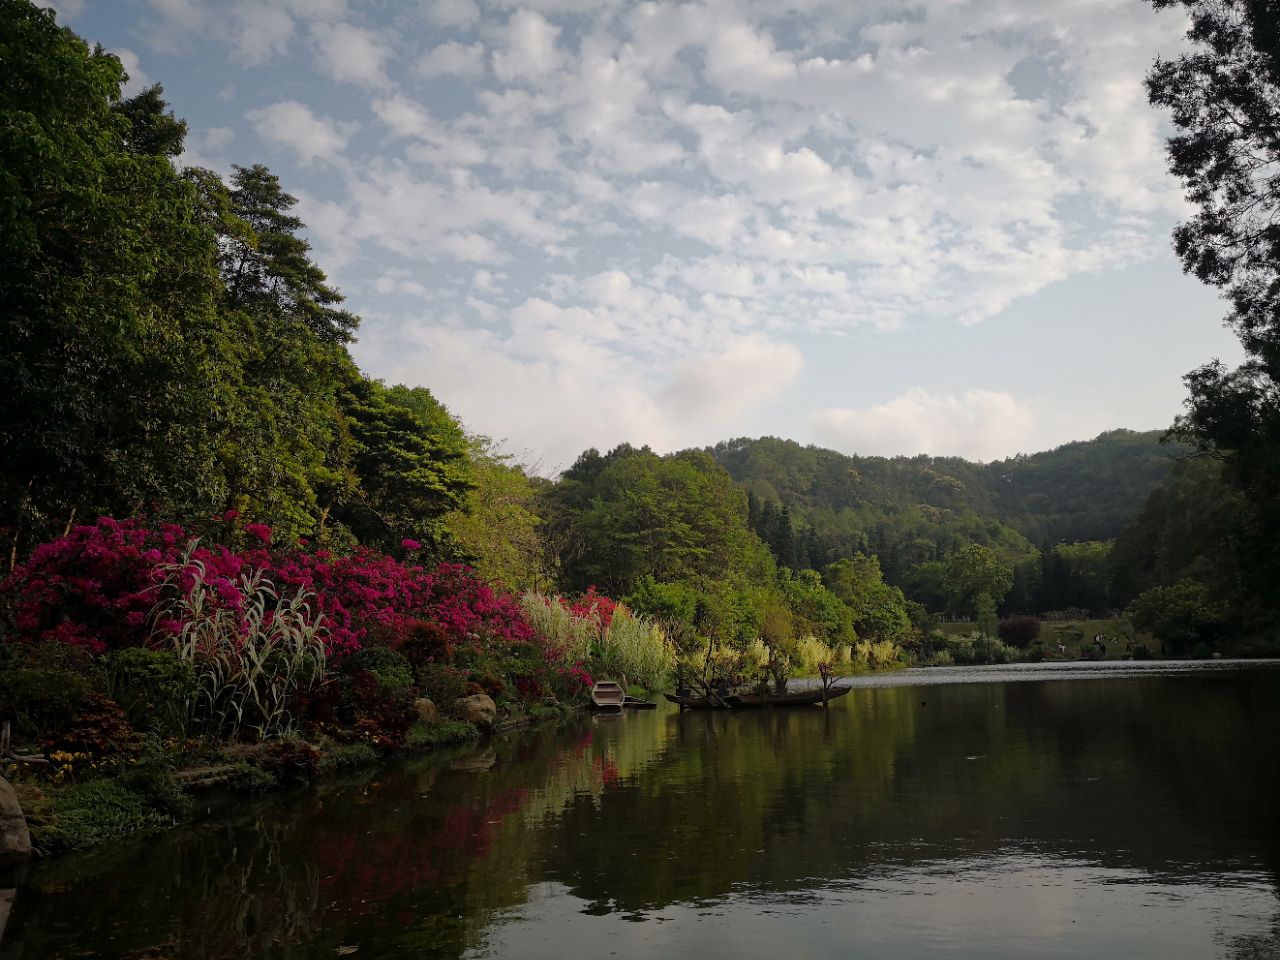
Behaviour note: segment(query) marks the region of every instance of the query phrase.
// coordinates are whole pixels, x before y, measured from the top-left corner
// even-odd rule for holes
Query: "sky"
[[[317,260],[363,320],[353,356],[371,377],[429,387],[472,432],[492,437],[546,473],[568,466],[584,448],[647,444],[662,452],[743,436],[776,435],[858,454],[957,455],[985,461],[1049,448],[1112,428],[1164,429],[1182,408],[1182,375],[1214,356],[1233,364],[1241,356],[1216,293],[1181,274],[1168,235],[1188,210],[1164,157],[1167,120],[1147,103],[1142,79],[1156,56],[1178,54],[1186,22],[1141,0],[929,0],[913,4],[814,0],[491,0],[55,0],[60,20],[118,55],[131,76],[128,93],[156,81],[191,129],[182,161],[229,174],[233,164],[266,163],[295,197]]]

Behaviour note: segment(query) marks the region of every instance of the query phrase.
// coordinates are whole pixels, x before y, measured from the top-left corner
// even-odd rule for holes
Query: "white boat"
[[[617,681],[601,680],[594,684],[591,692],[592,706],[598,710],[621,711],[626,698],[625,689]]]

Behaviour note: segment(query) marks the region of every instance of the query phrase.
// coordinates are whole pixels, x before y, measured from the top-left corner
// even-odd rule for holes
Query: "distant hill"
[[[1167,477],[1174,460],[1190,453],[1190,448],[1177,442],[1160,443],[1163,431],[1112,430],[1091,440],[1070,443],[1046,452],[1024,455],[986,465],[987,479],[999,516],[1035,541],[1064,542],[1112,539],[1137,516],[1150,493]]]
[[[1186,450],[1177,444],[1160,444],[1161,433],[1115,430],[1049,451],[983,464],[952,457],[859,457],[771,437],[725,441],[708,451],[751,496],[756,516],[767,510],[771,518],[785,507],[796,532],[797,561],[817,567],[855,551],[875,553],[891,581],[913,565],[942,558],[967,542],[986,544],[1012,560],[1028,557],[1040,544],[1112,539],[1137,515],[1148,495],[1167,476],[1172,460]]]

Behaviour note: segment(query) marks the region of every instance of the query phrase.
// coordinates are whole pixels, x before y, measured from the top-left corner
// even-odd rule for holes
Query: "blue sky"
[[[347,0],[57,0],[61,21],[121,56],[137,87],[157,80],[191,129],[184,161],[228,173],[232,164],[267,163],[296,197],[317,257],[364,320],[354,355],[370,376],[430,387],[467,425],[554,471],[586,447],[645,442],[663,451],[739,436],[773,434],[864,454],[957,454],[985,460],[1050,447],[1116,427],[1164,428],[1183,402],[1182,374],[1211,357],[1240,358],[1215,293],[1182,276],[1169,247],[1169,229],[1187,210],[1163,160],[1164,118],[1146,105],[1142,77],[1155,56],[1179,51],[1184,21],[1138,0],[931,0],[920,4],[760,0],[628,3],[623,0],[428,0],[400,3]]]

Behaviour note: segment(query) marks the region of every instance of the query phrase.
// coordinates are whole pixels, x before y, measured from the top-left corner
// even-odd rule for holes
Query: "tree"
[[[465,506],[450,512],[445,518],[445,527],[457,550],[486,579],[500,582],[515,591],[548,591],[554,576],[547,562],[547,547],[543,537],[539,485],[546,483],[532,476],[509,455],[500,452],[496,444],[488,437],[475,437],[470,440],[470,474],[474,487],[467,495]]]
[[[859,638],[866,640],[889,640],[900,642],[910,630],[910,622],[905,599],[900,589],[883,582],[878,558],[860,554],[836,561],[826,567],[823,572],[823,581],[833,594],[849,608],[853,628]]]
[[[779,575],[779,582],[798,630],[816,637],[829,645],[848,644],[856,639],[852,611],[825,585],[819,572],[812,570],[791,571],[783,567]]]
[[[995,600],[987,593],[980,593],[974,599],[975,619],[978,626],[978,630],[983,646],[983,659],[988,662],[992,659],[991,654],[993,643],[998,637],[998,619]]]
[[[1212,645],[1225,622],[1226,612],[1223,606],[1214,600],[1206,586],[1193,580],[1185,579],[1171,586],[1153,588],[1140,595],[1127,610],[1127,615],[1138,630],[1150,632],[1159,641],[1166,652],[1175,655],[1184,655],[1200,645]]]
[[[604,456],[590,449],[568,470],[548,497],[553,539],[568,587],[579,591],[594,583],[616,595],[628,593],[645,574],[660,582],[723,580],[737,578],[762,583],[773,580],[773,563],[762,543],[746,527],[746,498],[720,466],[704,453],[693,450],[661,458],[651,450],[622,445]]]
[[[1280,532],[1280,136],[1280,6],[1272,0],[1152,0],[1157,9],[1181,6],[1191,18],[1187,36],[1194,49],[1172,60],[1158,60],[1146,78],[1151,103],[1168,108],[1177,132],[1167,144],[1171,171],[1182,180],[1197,213],[1174,230],[1174,247],[1186,272],[1222,289],[1231,307],[1227,320],[1245,346],[1246,362],[1232,371],[1216,360],[1187,375],[1187,411],[1174,425],[1177,433],[1226,463],[1228,479],[1244,491],[1256,516],[1250,525],[1253,560],[1247,571],[1254,596],[1274,598],[1274,584],[1280,576],[1280,555],[1272,548]]]
[[[298,235],[304,223],[288,212],[298,201],[283,190],[277,177],[261,164],[250,167],[234,166],[230,199],[237,217],[248,226],[249,232],[227,235],[218,255],[226,286],[227,303],[231,308],[270,312],[304,326],[323,342],[344,343],[352,340],[359,318],[337,306],[345,298],[329,284],[323,271],[309,259],[310,244]]]
[[[391,550],[406,538],[422,544],[438,557],[447,554],[445,517],[450,511],[462,508],[472,485],[464,433],[426,388],[388,390],[381,383],[360,377],[344,392],[342,408],[354,441],[350,463],[358,482],[355,495],[339,505],[336,514],[363,543]]]
[[[135,512],[154,503],[208,505],[218,498],[218,428],[209,411],[220,409],[230,395],[225,372],[233,338],[216,309],[215,239],[199,216],[194,189],[173,168],[170,158],[180,147],[185,126],[168,114],[158,86],[124,102],[119,92],[126,75],[118,59],[57,26],[53,13],[20,0],[0,0],[0,237],[0,383],[0,527],[7,528],[10,566],[25,546],[60,533],[76,519],[102,512]]]
[[[1012,565],[1002,560],[989,548],[976,544],[968,544],[950,555],[944,563],[944,580],[947,591],[949,608],[953,612],[974,612],[977,597],[985,595],[998,605],[1012,587]]]

